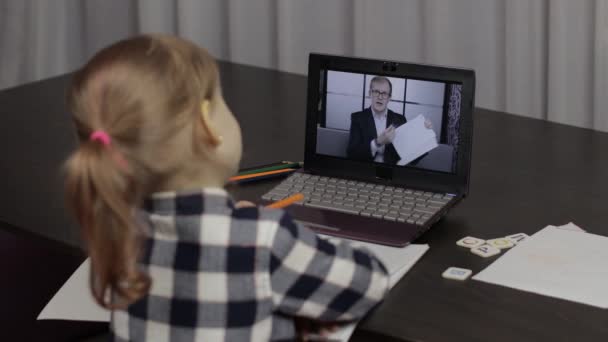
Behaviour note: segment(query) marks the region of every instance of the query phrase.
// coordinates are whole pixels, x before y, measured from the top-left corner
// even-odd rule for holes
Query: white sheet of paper
[[[608,237],[572,230],[580,227],[570,224],[562,227],[548,226],[510,250],[484,270],[472,278],[476,280],[580,303],[602,308],[608,308],[608,269],[605,264],[608,259]]]
[[[110,311],[101,308],[93,299],[88,285],[90,268],[90,260],[86,259],[59,290],[38,316],[38,320],[49,319],[110,322]],[[389,284],[391,288],[404,276],[429,248],[428,244],[412,244],[403,248],[385,246],[350,240],[354,245],[363,246],[373,252],[384,263],[390,275]],[[344,326],[330,336],[329,340],[347,341],[355,330],[356,322]],[[335,238],[325,236],[331,239]]]
[[[38,320],[51,319],[86,321],[95,321],[110,322],[110,311],[99,306],[95,301],[90,291],[89,285],[90,259],[87,258],[71,276],[50,301],[42,310],[37,318]]]
[[[396,163],[401,166],[406,165],[415,159],[432,150],[438,146],[434,137],[432,140],[428,140],[422,144],[416,146],[414,151],[410,154],[406,155]]]
[[[411,244],[402,248],[355,241],[350,242],[355,246],[362,246],[373,252],[385,265],[391,277],[395,274],[397,274],[405,268],[411,268],[418,260],[429,248],[428,244]]]
[[[574,224],[575,223],[570,222],[568,224],[556,227],[556,228],[569,230],[574,231],[585,232],[585,230],[581,228]],[[547,226],[550,227],[555,227],[553,226]]]
[[[438,146],[436,135],[433,129],[427,129],[425,126],[425,118],[422,114],[395,129],[395,137],[392,143],[400,157],[399,165],[405,165],[433,149]]]

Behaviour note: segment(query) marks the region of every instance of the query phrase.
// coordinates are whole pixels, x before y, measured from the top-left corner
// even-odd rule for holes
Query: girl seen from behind
[[[175,37],[148,35],[124,40],[102,50],[74,75],[68,99],[80,142],[66,164],[66,197],[82,229],[92,267],[90,278],[91,291],[99,304],[112,310],[111,329],[115,341],[239,341],[294,340],[297,334],[294,321],[300,319],[337,323],[359,319],[382,299],[388,288],[385,267],[372,255],[343,243],[337,245],[319,238],[311,231],[294,222],[285,211],[235,205],[223,187],[227,179],[236,173],[241,155],[241,136],[238,124],[222,97],[217,64],[206,51],[187,41]]]

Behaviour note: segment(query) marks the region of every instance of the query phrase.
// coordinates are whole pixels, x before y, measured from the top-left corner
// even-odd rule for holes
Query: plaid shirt
[[[126,311],[116,309],[112,314],[111,329],[115,341],[243,341],[294,340],[296,336],[293,317],[304,317],[322,321],[350,321],[360,319],[383,298],[388,289],[388,278],[386,270],[379,260],[364,250],[352,248],[348,243],[334,244],[318,237],[310,230],[293,221],[287,213],[281,210],[252,207],[237,209],[224,189],[206,189],[197,192],[181,193],[157,193],[146,201],[143,212],[149,226],[142,266],[152,278],[151,290],[145,297],[130,305]]]

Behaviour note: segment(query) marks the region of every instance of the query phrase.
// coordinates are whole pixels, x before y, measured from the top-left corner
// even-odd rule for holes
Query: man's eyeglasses
[[[374,97],[381,98],[387,98],[391,95],[388,92],[384,92],[380,91],[374,89],[374,90],[371,91],[371,93]]]

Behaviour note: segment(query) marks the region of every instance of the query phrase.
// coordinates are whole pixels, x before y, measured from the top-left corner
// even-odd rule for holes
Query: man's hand
[[[395,127],[391,125],[383,132],[378,136],[376,140],[376,144],[380,146],[392,143],[395,137]]]
[[[429,119],[425,118],[425,122],[424,124],[427,129],[432,129],[433,127],[432,123]]]

